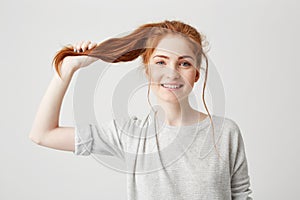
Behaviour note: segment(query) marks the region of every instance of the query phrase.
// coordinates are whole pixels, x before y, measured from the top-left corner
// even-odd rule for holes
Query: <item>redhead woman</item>
[[[82,41],[63,48],[54,57],[53,62],[56,72],[43,98],[35,118],[30,135],[30,139],[39,145],[72,152],[76,155],[85,155],[96,154],[116,157],[125,163],[127,167],[128,199],[153,200],[171,199],[202,200],[245,200],[251,199],[250,179],[248,169],[245,147],[239,126],[232,119],[215,115],[211,115],[206,106],[204,95],[208,71],[208,60],[204,48],[204,37],[193,27],[180,21],[167,21],[144,24],[129,34],[122,37],[108,39],[98,44],[90,41]],[[109,122],[98,125],[91,123],[85,126],[63,127],[58,125],[61,104],[66,91],[75,72],[89,65],[99,59],[107,63],[129,62],[137,58],[141,58],[144,69],[144,73],[148,81],[148,101],[152,109],[144,119],[140,119],[135,116],[125,120],[114,119]],[[200,112],[192,107],[189,102],[189,96],[200,77],[204,64],[206,65],[202,99],[207,113]],[[154,109],[149,100],[149,91],[153,92],[157,100],[159,109]]]

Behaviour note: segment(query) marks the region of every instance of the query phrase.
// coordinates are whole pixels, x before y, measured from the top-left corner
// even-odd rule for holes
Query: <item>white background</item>
[[[300,33],[299,20],[299,0],[260,0],[236,1],[232,0],[222,1],[213,0],[181,1],[98,1],[55,0],[49,1],[15,1],[1,0],[0,5],[1,44],[0,51],[1,59],[0,88],[2,93],[0,101],[1,160],[0,169],[0,199],[6,200],[29,199],[57,200],[70,199],[75,200],[92,199],[126,199],[126,176],[102,166],[91,157],[74,156],[71,152],[56,150],[36,145],[30,141],[28,137],[35,114],[42,97],[54,73],[51,64],[54,55],[62,46],[80,40],[90,40],[99,42],[124,32],[130,31],[144,23],[176,19],[190,24],[206,35],[211,47],[209,54],[221,76],[226,96],[226,116],[236,121],[240,127],[245,142],[252,190],[254,199],[299,199],[299,138],[300,131],[299,124],[300,99],[299,90],[300,81],[299,58]],[[61,114],[61,125],[70,126],[74,125],[72,107],[72,88],[75,82],[71,82],[63,103]]]

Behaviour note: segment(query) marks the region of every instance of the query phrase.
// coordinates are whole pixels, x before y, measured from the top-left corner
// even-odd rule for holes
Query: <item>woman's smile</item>
[[[185,85],[181,84],[161,84],[162,87],[168,90],[175,91],[180,89]]]

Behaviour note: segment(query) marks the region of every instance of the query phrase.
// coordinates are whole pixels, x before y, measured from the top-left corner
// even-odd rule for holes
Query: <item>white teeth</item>
[[[183,85],[174,85],[162,84],[163,87],[174,89],[177,88],[179,88]]]

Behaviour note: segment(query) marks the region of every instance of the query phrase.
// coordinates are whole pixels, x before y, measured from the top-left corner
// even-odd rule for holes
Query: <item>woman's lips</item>
[[[183,87],[183,84],[161,84],[162,87],[166,89],[174,91],[175,90],[177,90]]]

